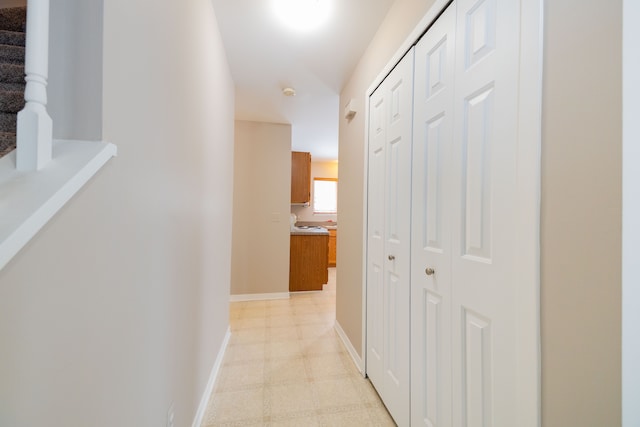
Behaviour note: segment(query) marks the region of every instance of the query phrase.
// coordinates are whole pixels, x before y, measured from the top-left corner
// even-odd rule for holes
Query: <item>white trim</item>
[[[365,109],[364,150],[364,159],[363,198],[363,214],[362,225],[363,229],[362,250],[363,257],[362,260],[362,299],[361,303],[362,307],[361,326],[362,331],[361,336],[362,370],[363,375],[366,377],[367,367],[367,352],[368,354],[366,331],[367,333],[367,279],[368,233],[368,171],[369,167],[368,163],[369,157],[369,113],[370,115],[369,101],[370,93],[367,93],[365,100]]]
[[[230,295],[230,302],[254,301],[267,300],[290,299],[290,292],[282,292],[280,293],[272,293],[250,294],[240,294]]]
[[[364,367],[363,359],[359,356],[355,348],[352,344],[347,335],[342,328],[338,321],[336,319],[334,326],[334,328],[342,342],[345,346],[353,361],[360,373],[364,376],[366,376],[365,372]]]
[[[361,338],[362,366],[363,375],[366,377],[367,367],[367,355],[368,351],[367,344],[367,287],[368,237],[368,174],[369,166],[368,162],[369,158],[369,122],[370,106],[369,100],[371,93],[368,91],[365,98],[365,114],[364,119],[365,123],[364,136],[365,140],[363,145],[364,149],[363,155],[364,159],[363,196],[363,214],[362,225],[363,229],[362,250],[363,257],[362,260],[362,306],[361,327],[362,331]]]
[[[198,409],[193,422],[192,427],[200,427],[202,423],[205,413],[219,373],[221,368],[223,359],[226,352],[231,335],[230,327],[228,328],[221,346],[211,371],[208,382],[202,395]]]
[[[517,358],[517,426],[537,427],[541,425],[541,347],[540,324],[540,222],[541,178],[542,115],[543,63],[543,0],[521,0],[520,5],[519,87],[517,160],[518,164],[517,192],[518,196],[517,227],[518,238],[516,258],[518,276],[516,284],[518,290],[517,313],[518,337],[528,337],[516,344]],[[536,337],[533,342],[529,337]]]
[[[325,286],[329,286],[326,284],[324,284],[322,290],[318,290],[302,291],[298,291],[290,292],[289,294],[291,297],[291,294],[299,295],[304,294],[312,294],[323,293],[321,292],[325,291]]]
[[[1,191],[0,204],[0,267],[1,270],[68,201],[118,152],[116,146],[110,143],[79,141],[53,141],[54,158],[39,172],[22,172],[15,169],[16,150],[0,159],[0,187]]]
[[[637,41],[640,36],[640,27],[636,24],[640,18],[640,3],[636,0],[623,0],[623,81],[622,85],[623,97],[623,109],[622,204],[623,208],[622,217],[622,426],[627,427],[640,427],[640,406],[637,401],[640,394],[640,367],[637,362],[640,358],[640,287],[640,266],[638,262],[638,253],[640,245],[640,190],[638,186],[640,179],[640,170],[637,165],[640,159],[640,105],[640,50]]]

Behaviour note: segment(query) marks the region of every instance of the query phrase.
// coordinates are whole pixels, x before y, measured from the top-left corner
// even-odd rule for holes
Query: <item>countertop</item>
[[[337,222],[333,221],[299,221],[294,225],[298,227],[303,226],[305,226],[322,227],[326,229],[331,230],[331,229],[336,230],[338,225]]]
[[[292,235],[319,235],[317,236],[326,235],[330,235],[327,229],[323,227],[317,226],[295,226],[290,233]]]

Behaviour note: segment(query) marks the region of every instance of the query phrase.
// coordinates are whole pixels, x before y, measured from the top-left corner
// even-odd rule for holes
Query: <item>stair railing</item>
[[[17,151],[16,168],[21,171],[38,171],[52,159],[52,120],[46,111],[47,97],[49,25],[49,0],[27,0],[27,16],[25,66],[26,81],[25,96],[25,108],[18,113],[17,122]]]

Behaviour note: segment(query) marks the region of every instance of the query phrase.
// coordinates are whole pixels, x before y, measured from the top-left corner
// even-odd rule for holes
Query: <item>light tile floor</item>
[[[224,426],[350,426],[396,426],[369,381],[362,377],[334,330],[335,314],[335,269],[330,269],[329,283],[325,291],[312,293],[296,293],[288,300],[240,302],[232,303],[230,311],[231,337],[218,378],[201,427]]]

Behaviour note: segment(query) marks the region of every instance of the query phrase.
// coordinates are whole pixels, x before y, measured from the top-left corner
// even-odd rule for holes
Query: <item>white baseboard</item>
[[[230,296],[230,302],[251,301],[268,300],[287,299],[291,298],[289,292],[284,292],[280,293],[274,293],[252,294],[236,294]]]
[[[215,361],[206,387],[204,391],[195,417],[193,422],[192,427],[200,427],[202,423],[207,407],[211,395],[221,367],[223,359],[227,349],[231,334],[230,328],[228,328],[222,344]]]
[[[338,335],[345,346],[353,361],[359,371],[363,376],[365,375],[364,364],[362,358],[361,358],[344,331],[336,319],[334,327]]]

